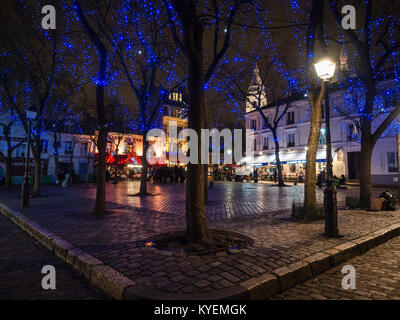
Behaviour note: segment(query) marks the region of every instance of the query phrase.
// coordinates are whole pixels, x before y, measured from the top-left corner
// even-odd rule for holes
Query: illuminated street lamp
[[[22,206],[24,207],[28,207],[29,205],[29,193],[30,189],[29,182],[29,167],[30,149],[31,131],[32,123],[36,118],[37,114],[37,110],[34,104],[32,106],[28,108],[26,116],[28,121],[27,153],[25,161],[25,165],[24,180],[22,187]]]
[[[330,81],[334,75],[335,71],[336,64],[328,57],[324,57],[319,60],[315,63],[315,67],[318,77],[324,81],[325,82],[330,82]]]
[[[339,235],[338,227],[337,204],[337,193],[333,181],[332,158],[331,136],[330,129],[330,118],[329,95],[328,85],[333,77],[335,72],[336,63],[328,57],[324,57],[315,63],[316,72],[318,76],[326,85],[325,92],[325,125],[326,143],[327,175],[327,184],[324,193],[324,204],[325,226],[325,235],[332,237],[338,237]]]

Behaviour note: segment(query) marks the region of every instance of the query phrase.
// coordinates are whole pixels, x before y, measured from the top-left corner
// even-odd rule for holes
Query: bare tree
[[[323,1],[313,0],[311,10],[309,13],[309,23],[307,29],[307,49],[305,66],[308,92],[307,94],[311,111],[310,130],[307,147],[304,192],[304,206],[307,217],[313,215],[317,209],[316,190],[316,160],[322,120],[322,101],[324,97],[325,89],[324,83],[319,88],[315,88],[315,81],[312,81],[313,71],[312,60],[315,56],[315,51],[324,49],[323,34]],[[318,47],[318,41],[320,45]]]
[[[248,68],[242,68],[242,74],[232,78],[227,84],[226,90],[230,93],[232,97],[249,105],[256,110],[257,110],[261,118],[261,128],[267,129],[271,132],[273,139],[275,148],[275,155],[278,177],[278,186],[285,186],[282,173],[282,168],[280,158],[280,147],[278,133],[278,128],[291,106],[289,99],[293,91],[294,77],[294,69],[290,68],[287,62],[284,62],[282,56],[280,59],[277,55],[270,57],[266,55],[255,64],[252,80],[247,90],[242,84],[241,79],[245,79],[245,74],[252,71]],[[282,74],[275,69],[276,64],[281,58]],[[261,63],[262,72],[259,67]]]
[[[74,0],[74,7],[77,13],[83,27],[97,51],[98,59],[98,77],[96,83],[96,111],[98,126],[97,148],[99,153],[98,164],[97,186],[94,213],[99,214],[106,214],[106,208],[105,193],[106,189],[106,166],[105,162],[106,156],[106,150],[107,136],[108,132],[104,101],[105,97],[105,88],[107,79],[107,66],[108,52],[99,34],[99,30],[95,31],[94,27],[90,25],[81,6],[80,1]]]
[[[33,5],[25,5],[19,2],[7,1],[7,6],[11,11],[12,15],[5,15],[1,22],[0,33],[3,55],[1,79],[1,88],[2,94],[7,100],[7,104],[18,116],[24,130],[28,135],[28,120],[26,116],[26,108],[31,104],[35,104],[38,111],[37,120],[33,123],[32,134],[32,150],[35,164],[34,175],[34,183],[33,196],[40,196],[41,164],[41,135],[48,129],[45,115],[51,107],[51,102],[58,85],[62,79],[65,70],[58,69],[62,62],[62,57],[67,51],[62,51],[60,47],[61,34],[52,29],[46,32],[36,26],[40,25],[37,20],[41,18],[34,14],[35,9]]]
[[[124,133],[122,132],[112,132],[111,136],[110,134],[109,136],[111,143],[114,147],[114,177],[113,184],[118,184],[118,160],[119,148],[122,141],[124,137]]]
[[[390,1],[383,1],[375,2],[368,0],[359,2],[358,10],[363,10],[364,14],[362,15],[363,29],[359,30],[346,29],[340,31],[346,35],[346,42],[342,41],[338,43],[345,44],[352,49],[357,56],[357,63],[354,69],[361,83],[361,89],[364,99],[363,105],[359,107],[359,114],[361,134],[360,191],[360,207],[369,209],[372,189],[371,176],[371,160],[374,147],[377,141],[400,112],[400,103],[387,104],[383,107],[384,113],[379,115],[379,125],[374,128],[373,123],[376,117],[375,101],[378,93],[377,83],[386,77],[390,68],[399,63],[400,42],[399,38],[400,30],[399,18],[400,14],[400,5]],[[335,0],[330,0],[331,11],[339,27],[343,21],[339,10],[341,1]]]
[[[133,127],[134,131],[139,132],[143,138],[142,172],[139,195],[144,196],[148,195],[147,188],[147,174],[148,170],[147,153],[149,144],[146,138],[148,131],[159,126],[163,104],[170,93],[182,84],[177,75],[177,54],[172,45],[173,40],[169,32],[165,13],[161,10],[159,1],[153,1],[150,5],[140,1],[132,1],[128,4],[116,2],[115,5],[123,8],[114,11],[111,3],[109,8],[116,16],[111,19],[103,18],[99,23],[101,33],[115,56],[114,68],[122,74],[137,102],[138,121]]]
[[[26,141],[20,141],[14,144],[12,137],[12,128],[16,123],[16,116],[11,109],[10,113],[6,109],[0,120],[0,127],[2,127],[2,133],[6,142],[6,153],[0,150],[0,159],[5,165],[5,188],[12,188],[12,164],[13,154],[14,150]]]
[[[187,67],[189,116],[187,125],[201,136],[201,130],[206,124],[204,100],[204,86],[208,83],[228,50],[231,39],[232,25],[241,6],[249,2],[246,1],[229,1],[223,4],[216,1],[208,4],[202,1],[189,1],[175,0],[171,1],[163,0],[169,16],[171,31],[177,46],[183,53],[186,59]],[[206,243],[212,239],[207,225],[205,214],[205,203],[206,169],[203,165],[189,163],[186,195],[186,212],[187,234],[189,243]],[[203,46],[204,38],[211,39],[212,46],[207,47]],[[201,145],[199,140],[199,151]]]

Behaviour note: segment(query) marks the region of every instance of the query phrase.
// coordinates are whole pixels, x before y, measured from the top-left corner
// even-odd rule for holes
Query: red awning
[[[122,154],[117,156],[117,164],[119,165],[132,164],[140,165],[142,164],[141,159],[139,156],[130,153],[128,154]],[[115,164],[115,155],[114,157],[111,153],[107,153],[106,156],[106,164]],[[96,162],[98,158],[98,154],[95,154],[95,160]]]

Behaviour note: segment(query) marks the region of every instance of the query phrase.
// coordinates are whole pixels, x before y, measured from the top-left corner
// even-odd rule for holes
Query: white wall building
[[[61,133],[58,145],[58,155],[59,167],[63,169],[69,168],[72,154],[73,169],[75,173],[81,181],[85,181],[87,172],[91,176],[93,173],[93,157],[90,153],[93,147],[89,136],[85,135],[78,135],[66,133]],[[13,180],[13,184],[19,184],[23,182],[25,160],[27,149],[27,140],[25,131],[16,120],[11,129],[11,140],[13,145],[21,143],[13,152],[13,167],[12,172]],[[42,183],[50,183],[54,182],[55,168],[55,149],[53,145],[54,138],[52,133],[46,133],[41,136]],[[0,149],[6,156],[7,152],[7,144],[1,125],[0,127]],[[8,115],[4,114],[0,116],[0,123],[9,124]],[[31,150],[30,155],[30,173],[33,174],[33,157]],[[5,168],[5,164],[0,162],[0,176],[4,176]]]
[[[311,112],[308,100],[305,96],[304,99],[292,102],[290,108],[279,123],[277,132],[280,149],[280,159],[283,165],[284,177],[296,179],[300,171],[304,170],[308,140],[310,129],[310,120]],[[331,135],[333,158],[333,173],[339,177],[342,173],[349,179],[359,179],[360,136],[352,121],[339,115],[331,109]],[[398,165],[397,160],[397,146],[395,135],[379,139],[372,154],[372,183],[377,184],[397,184]],[[269,167],[274,168],[275,157],[274,150],[274,141],[270,130],[266,129],[261,116],[251,103],[254,98],[250,96],[246,105],[246,129],[255,129],[254,166],[259,167]],[[320,144],[317,154],[317,173],[326,168],[325,124],[323,119],[321,131]],[[276,107],[262,108],[262,112],[271,120],[275,115]],[[255,83],[256,74],[249,89],[249,95],[253,92],[260,92],[260,83]],[[330,97],[331,105],[343,98],[341,93],[332,93]],[[262,100],[266,101],[264,92]]]

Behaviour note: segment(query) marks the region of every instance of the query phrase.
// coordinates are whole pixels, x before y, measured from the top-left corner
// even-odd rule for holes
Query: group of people
[[[229,172],[227,172],[221,168],[215,168],[213,171],[213,180],[216,181],[221,181],[225,180],[225,177],[229,182],[228,176],[228,174],[230,179],[232,175],[232,174],[229,169]]]
[[[321,188],[326,185],[327,179],[327,174],[325,170],[323,170],[318,174],[317,179],[317,185],[320,189]],[[334,175],[333,180],[335,186],[340,187],[344,185],[346,185],[347,180],[343,173],[339,179],[336,175]]]
[[[181,166],[180,168],[176,165],[172,167],[163,166],[161,167],[150,168],[149,171],[149,179],[153,181],[155,183],[182,183],[185,181],[186,175],[185,169]]]

